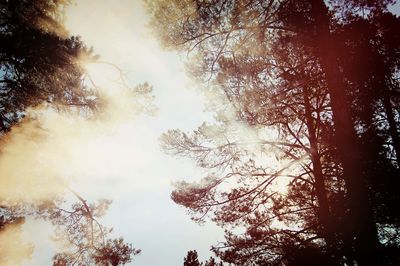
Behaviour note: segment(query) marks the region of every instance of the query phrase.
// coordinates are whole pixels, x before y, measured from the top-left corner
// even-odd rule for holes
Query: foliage
[[[393,1],[332,1],[329,11],[324,1],[258,1],[254,0],[234,1],[159,1],[147,2],[154,30],[166,47],[189,52],[189,69],[194,77],[207,85],[206,92],[221,102],[210,102],[209,109],[215,112],[215,122],[202,125],[190,135],[173,129],[162,136],[162,146],[168,153],[194,159],[199,166],[210,170],[209,174],[198,183],[178,182],[171,199],[190,210],[193,219],[200,222],[209,217],[227,230],[225,244],[213,247],[217,255],[225,261],[239,265],[300,265],[313,263],[328,265],[347,265],[372,263],[394,265],[397,261],[390,248],[399,238],[397,232],[399,211],[396,207],[399,170],[397,146],[399,117],[397,92],[399,87],[398,18],[385,9]],[[284,190],[278,187],[279,182],[288,184]],[[238,234],[236,228],[245,228],[244,234]]]
[[[184,259],[184,266],[199,266],[201,265],[198,259],[198,255],[196,250],[192,250],[188,251],[187,255]]]
[[[64,8],[71,2],[67,0],[36,0],[32,1],[22,0],[14,1],[0,0],[0,129],[3,139],[8,136],[11,127],[21,122],[26,113],[27,109],[44,104],[56,110],[77,113],[86,116],[93,114],[101,108],[103,103],[96,85],[88,83],[87,74],[82,63],[94,62],[99,58],[81,41],[80,37],[71,36],[63,26]],[[55,239],[65,245],[62,250],[54,256],[54,265],[122,265],[131,261],[133,255],[139,254],[140,250],[134,248],[121,238],[112,239],[110,235],[112,229],[107,228],[100,224],[99,220],[105,213],[112,201],[102,200],[95,204],[90,204],[81,196],[71,189],[66,187],[77,200],[69,210],[63,206],[67,204],[62,199],[62,194],[45,202],[37,202],[30,205],[22,203],[9,205],[7,199],[1,198],[1,218],[0,229],[4,232],[4,228],[26,217],[33,217],[49,221],[56,227]],[[144,107],[143,101],[151,100],[150,92],[151,88],[147,83],[133,88],[130,93],[143,96],[137,98],[137,107],[142,106],[140,111],[153,111]]]
[[[63,1],[10,1],[2,0],[0,4],[1,19],[0,76],[1,95],[0,100],[1,111],[0,116],[1,132],[5,132],[22,118],[27,107],[33,107],[46,102],[56,106],[76,106],[82,108],[93,109],[96,104],[96,92],[85,86],[83,80],[84,71],[79,62],[82,57],[94,59],[91,49],[87,48],[78,37],[70,37],[59,35],[59,31],[66,32],[61,23],[57,18],[58,10]]]
[[[200,263],[198,259],[198,255],[196,250],[189,250],[184,260],[184,266],[202,266],[200,265],[209,266],[223,266],[223,264],[222,262],[218,263],[216,262],[215,258],[211,257],[203,263],[203,262]]]

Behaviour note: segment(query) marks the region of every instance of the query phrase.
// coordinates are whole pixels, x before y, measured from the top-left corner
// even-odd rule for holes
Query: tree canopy
[[[71,2],[67,0],[38,0],[30,1],[20,0],[16,1],[0,0],[0,129],[3,146],[14,132],[10,131],[13,126],[27,122],[25,117],[29,108],[44,106],[60,112],[73,112],[88,118],[103,109],[103,102],[95,85],[89,82],[83,63],[97,61],[97,56],[78,37],[70,35],[63,25],[64,8]],[[32,217],[50,222],[55,228],[55,239],[66,244],[63,250],[54,255],[53,265],[122,265],[132,261],[132,256],[141,253],[121,238],[113,239],[111,235],[112,228],[107,228],[100,223],[100,219],[106,212],[111,202],[110,200],[100,200],[96,203],[90,203],[66,184],[64,184],[64,190],[70,192],[77,202],[71,204],[71,200],[67,201],[62,194],[57,194],[50,198],[32,202],[16,202],[2,195],[0,197],[0,229],[3,233],[22,225],[25,217]],[[145,95],[151,91],[150,85],[144,84],[135,88],[135,93]],[[15,261],[3,254],[1,259],[10,265],[20,265],[22,257]],[[24,247],[20,254],[29,257],[32,251],[32,247]],[[10,239],[10,248],[18,248],[13,246]],[[12,232],[18,232],[19,228]]]
[[[197,251],[195,250],[189,250],[184,260],[184,266],[203,266],[201,265],[208,266],[223,266],[223,262],[217,263],[214,257],[211,257],[203,263],[204,262],[199,262],[198,257]]]
[[[189,208],[195,221],[202,221],[208,217],[226,229],[226,243],[214,247],[214,251],[224,261],[241,265],[396,265],[398,261],[396,254],[399,250],[398,196],[399,168],[398,151],[399,101],[397,93],[399,88],[399,18],[386,10],[393,1],[303,1],[216,0],[212,1],[160,1],[147,1],[154,31],[167,48],[188,52],[189,70],[195,78],[202,82],[208,94],[224,102],[210,102],[209,109],[215,112],[215,122],[202,125],[191,134],[172,129],[162,136],[162,147],[169,153],[194,159],[198,165],[209,170],[209,174],[197,183],[179,182],[171,197],[175,202]],[[245,232],[239,234],[237,228],[244,228]],[[279,187],[279,183],[286,185],[284,190]]]

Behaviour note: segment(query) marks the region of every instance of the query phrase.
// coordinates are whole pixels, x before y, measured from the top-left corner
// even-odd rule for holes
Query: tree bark
[[[335,142],[342,165],[346,185],[351,217],[349,222],[351,226],[354,239],[355,254],[359,265],[383,265],[379,250],[379,243],[376,226],[369,200],[366,180],[363,177],[358,144],[358,140],[351,117],[351,113],[347,99],[345,85],[337,63],[337,57],[335,54],[335,48],[329,28],[329,24],[328,9],[323,0],[311,0],[312,10],[312,14],[315,25],[315,44],[314,49],[318,58],[320,59],[322,69],[325,75],[326,80],[331,100],[331,104],[335,133]]]
[[[330,207],[327,196],[327,191],[325,185],[325,179],[322,170],[322,168],[318,146],[318,143],[316,135],[316,125],[313,120],[309,94],[309,89],[306,84],[303,89],[303,97],[305,108],[305,112],[306,124],[308,132],[310,145],[311,155],[310,153],[313,169],[313,173],[315,181],[315,186],[316,194],[319,206],[318,213],[323,232],[322,233],[327,245],[327,250],[332,260],[332,264],[339,265],[335,245],[335,240],[333,226],[333,220],[334,220],[330,211]]]

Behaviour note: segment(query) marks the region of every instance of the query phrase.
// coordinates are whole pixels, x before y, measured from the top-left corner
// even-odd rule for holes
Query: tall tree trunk
[[[333,226],[333,222],[334,220],[330,211],[330,207],[327,196],[327,191],[325,185],[325,179],[322,170],[322,166],[321,164],[317,138],[316,133],[316,124],[313,120],[309,94],[310,94],[309,89],[306,84],[303,90],[303,97],[305,108],[305,112],[306,124],[308,132],[310,145],[312,166],[313,166],[313,173],[315,181],[315,186],[316,194],[318,201],[319,207],[318,211],[320,223],[322,224],[323,236],[326,242],[327,248],[328,253],[332,260],[331,264],[339,265],[338,260],[337,254],[335,246],[335,240]]]
[[[391,137],[393,142],[393,146],[396,154],[396,158],[398,166],[400,167],[400,139],[395,119],[395,115],[392,107],[390,97],[388,92],[384,93],[383,94],[383,103],[385,110],[387,119],[389,126],[389,133]]]
[[[352,120],[348,101],[347,101],[345,85],[341,74],[337,64],[337,57],[335,54],[335,48],[329,28],[329,24],[328,9],[323,0],[311,0],[312,10],[312,14],[315,25],[316,43],[314,48],[320,60],[327,84],[331,100],[335,133],[335,139],[339,157],[342,164],[346,185],[351,215],[351,220],[352,232],[354,236],[356,256],[359,265],[382,265],[382,262],[379,250],[379,242],[377,234],[377,230],[369,200],[366,181],[363,177],[363,173],[360,161],[360,157],[357,137]]]

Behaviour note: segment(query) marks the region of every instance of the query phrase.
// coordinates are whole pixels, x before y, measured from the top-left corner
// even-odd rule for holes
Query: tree
[[[196,250],[189,250],[185,258],[184,259],[184,266],[199,266],[203,265],[199,262],[198,257],[198,255]]]
[[[197,251],[195,250],[189,250],[184,260],[184,266],[202,266],[200,265],[209,266],[223,266],[223,264],[222,262],[218,263],[216,262],[215,258],[211,257],[203,263],[200,263],[198,259]]]
[[[223,266],[223,263],[222,262],[218,263],[216,261],[213,257],[210,257],[209,260],[205,261],[204,265],[207,266]]]
[[[368,42],[362,40],[362,34],[372,29],[353,32],[360,22],[375,27],[379,17],[387,20],[374,32],[389,32],[396,27],[396,19],[384,10],[391,1],[332,1],[330,13],[324,1],[233,1],[154,1],[147,3],[154,18],[153,25],[164,44],[171,48],[197,53],[193,57],[191,70],[195,77],[208,84],[215,94],[225,96],[233,108],[227,111],[225,106],[211,106],[217,114],[217,124],[203,125],[191,135],[172,130],[163,136],[164,149],[175,154],[194,158],[200,166],[214,171],[199,184],[180,183],[172,195],[174,201],[187,207],[201,219],[211,213],[214,221],[225,227],[241,225],[248,229],[243,237],[228,232],[226,246],[216,248],[216,253],[226,261],[244,265],[256,262],[261,265],[267,261],[279,263],[297,261],[290,250],[321,250],[320,254],[331,264],[354,263],[365,265],[372,262],[383,266],[382,245],[377,237],[385,230],[378,227],[376,209],[393,204],[372,202],[371,199],[382,193],[396,197],[396,193],[382,186],[383,182],[376,181],[381,173],[374,171],[376,178],[367,169],[385,169],[379,165],[387,165],[396,172],[395,167],[384,154],[384,145],[380,144],[380,137],[372,129],[365,135],[363,128],[378,129],[375,117],[382,116],[382,110],[373,105],[378,71],[368,67],[357,72],[355,55],[369,56],[371,51],[383,63],[385,80],[396,80],[396,62],[393,47],[400,47],[392,40],[387,42],[369,37]],[[232,120],[240,121],[257,130],[265,130],[278,138],[273,140],[262,138],[249,143],[261,147],[272,146],[281,158],[289,161],[283,168],[273,171],[248,147],[249,141],[238,138],[237,129],[232,129]],[[270,185],[290,168],[288,194],[273,192]],[[368,141],[378,148],[363,155],[362,141]],[[394,129],[391,111],[388,105],[387,120],[390,128]],[[361,43],[380,42],[381,46],[364,47]],[[390,147],[395,147],[396,137],[392,137]],[[378,93],[379,105],[385,93]],[[365,123],[368,113],[373,115],[369,122]],[[370,16],[364,16],[358,10],[369,12]],[[380,54],[375,51],[385,51],[385,45],[392,47]],[[370,158],[379,158],[378,163]],[[398,223],[391,219],[391,225]]]
[[[292,87],[293,83],[285,85],[286,93],[282,93],[276,90],[280,87],[275,85],[268,76],[275,72],[280,72],[275,76],[284,75],[288,75],[288,69],[292,68],[291,62],[284,62],[288,65],[276,65],[268,59],[269,54],[267,48],[261,44],[261,48],[256,52],[256,56],[249,54],[254,44],[251,40],[246,46],[242,43],[242,49],[234,49],[236,44],[230,44],[225,46],[224,55],[215,60],[207,60],[204,64],[211,63],[211,70],[214,65],[218,65],[219,73],[217,77],[217,83],[223,87],[225,93],[230,101],[234,102],[238,110],[239,118],[252,125],[275,125],[284,132],[284,141],[261,141],[257,144],[263,144],[275,146],[294,162],[299,161],[300,154],[310,150],[297,135],[298,130],[302,130],[302,127],[305,123],[304,115],[299,118],[300,111],[289,107],[302,102],[304,97],[291,97],[294,95],[301,95],[302,88],[298,86]],[[269,173],[261,166],[256,165],[253,169],[245,169],[245,165],[238,169],[244,171],[237,174],[244,175],[248,174],[260,177],[260,181],[269,176],[270,178],[261,182],[259,186],[256,185],[245,190],[232,191],[235,193],[230,198],[236,199],[248,193],[249,197],[240,202],[241,205],[246,200],[250,200],[253,195],[259,195],[261,199],[262,192],[284,169],[276,171],[276,173]],[[263,101],[270,103],[268,98],[278,98],[279,96],[282,100],[283,105],[277,105],[272,108],[267,108],[267,113],[263,113],[266,105]],[[187,205],[191,197],[184,198],[180,198],[181,194],[173,193],[173,199],[181,204]],[[179,145],[185,149],[185,145],[180,142],[175,141],[176,138],[169,138],[166,135],[166,141],[173,147]],[[240,212],[237,205],[233,205],[229,210],[235,212]],[[227,146],[232,146],[237,144],[228,137],[224,136],[229,140]],[[224,45],[228,43],[229,32],[219,31],[227,36]],[[264,196],[267,199],[275,199],[266,192]],[[235,170],[225,176],[231,176],[240,171]],[[209,203],[208,207],[219,205],[218,202]],[[251,84],[247,83],[246,78],[256,80]],[[206,47],[203,56],[208,57],[208,47]],[[268,114],[274,114],[272,121],[267,118]],[[228,215],[226,211],[217,218],[227,222],[222,219],[222,215]],[[237,88],[233,89],[229,84],[238,84]],[[287,213],[293,213],[301,211],[292,209]],[[313,131],[314,127],[309,120],[308,124]],[[318,155],[316,153],[314,162],[318,163]],[[240,157],[240,153],[235,150],[231,153],[237,152],[235,156]],[[247,206],[248,210],[257,209],[251,206]],[[274,92],[269,94],[265,89],[269,89]],[[203,131],[201,127],[198,132],[202,135]],[[286,120],[290,115],[294,120]],[[321,210],[329,210],[325,205]],[[213,7],[205,5],[204,7],[213,9]],[[229,55],[231,53],[234,59],[232,61]],[[251,68],[255,65],[259,65],[259,68]],[[325,194],[323,191],[319,194],[323,197]],[[199,69],[210,69],[207,66]],[[238,36],[242,34],[238,28]],[[252,88],[247,90],[245,86],[249,86]],[[196,142],[204,143],[203,139]],[[202,147],[205,153],[209,151]],[[311,204],[313,210],[316,204]],[[260,85],[267,81],[267,85]],[[318,150],[313,146],[311,150]],[[261,108],[256,104],[261,103]],[[229,152],[224,149],[224,153]],[[207,14],[213,14],[211,11]],[[254,182],[252,179],[249,183]],[[190,150],[189,146],[186,150]],[[246,166],[250,166],[250,162]]]
[[[2,139],[9,137],[11,127],[23,121],[27,109],[44,104],[55,110],[78,113],[88,117],[102,108],[102,101],[95,86],[87,81],[87,75],[81,62],[92,62],[97,59],[92,50],[86,47],[79,37],[70,36],[62,24],[63,14],[62,10],[70,2],[66,0],[38,0],[32,1],[20,0],[16,1],[0,0],[0,129]],[[11,204],[7,198],[0,198],[1,223],[0,229],[4,231],[7,227],[28,216],[49,220],[56,228],[56,238],[68,243],[68,249],[54,256],[54,265],[90,265],[94,263],[98,265],[120,265],[130,262],[133,256],[141,251],[124,242],[122,238],[112,239],[110,235],[111,230],[100,224],[98,219],[103,216],[111,201],[104,200],[94,204],[90,204],[80,195],[66,185],[66,189],[75,197],[77,202],[71,205],[71,211],[64,207],[66,203],[62,195],[58,195],[53,198],[31,204],[21,202]],[[137,93],[147,94],[149,86],[144,85],[134,88]]]
[[[2,107],[0,124],[2,132],[7,132],[10,127],[21,120],[27,107],[33,107],[46,102],[58,107],[68,107],[75,106],[89,110],[95,108],[97,96],[94,90],[84,85],[83,80],[84,70],[79,62],[83,58],[90,60],[95,60],[91,50],[86,47],[79,38],[66,36],[66,32],[58,18],[60,8],[67,3],[63,1],[4,1],[0,2],[1,10],[1,45],[0,49],[1,67],[0,81],[1,91],[0,103]]]
[[[217,265],[215,259],[213,257],[209,257],[211,258],[205,262],[205,266],[216,266]]]
[[[109,236],[113,228],[108,228],[102,225],[99,220],[106,212],[111,202],[110,200],[100,200],[95,204],[89,204],[80,196],[73,192],[80,201],[72,205],[71,210],[67,210],[56,205],[50,208],[45,206],[41,212],[40,217],[48,220],[56,227],[55,236],[56,240],[66,243],[68,248],[62,252],[54,255],[53,260],[53,265],[91,265],[95,262],[95,265],[113,266],[124,265],[132,261],[132,256],[140,254],[141,250],[133,248],[132,245],[124,242],[123,238],[112,239]]]

